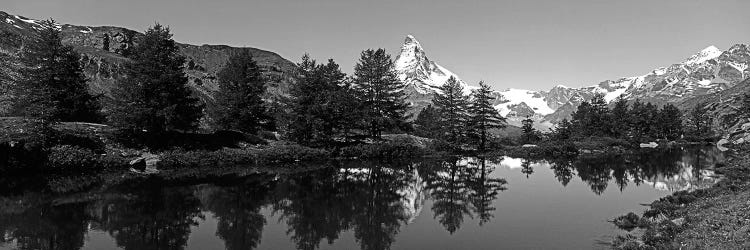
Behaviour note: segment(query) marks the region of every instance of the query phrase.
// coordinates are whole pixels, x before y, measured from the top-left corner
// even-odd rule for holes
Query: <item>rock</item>
[[[146,159],[141,157],[134,160],[130,161],[129,165],[130,165],[132,169],[143,172],[144,171],[146,170],[147,164]]]
[[[683,226],[685,222],[685,218],[682,217],[672,220],[672,224],[673,223],[679,227]]]

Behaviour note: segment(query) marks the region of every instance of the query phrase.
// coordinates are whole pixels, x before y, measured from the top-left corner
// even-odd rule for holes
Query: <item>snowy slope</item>
[[[422,46],[412,35],[408,35],[405,39],[404,43],[401,48],[401,52],[395,61],[395,68],[401,81],[407,83],[407,87],[413,88],[417,92],[421,94],[432,94],[452,76],[456,78],[463,85],[465,94],[469,94],[474,87],[471,87],[463,81],[454,73],[432,61],[428,58]]]
[[[513,111],[513,107],[516,105],[524,104],[533,110],[536,114],[545,115],[551,114],[555,111],[548,106],[544,96],[541,92],[519,89],[508,89],[508,90],[496,92],[502,96],[500,102],[503,102],[494,106],[498,109],[503,116],[508,116]]]

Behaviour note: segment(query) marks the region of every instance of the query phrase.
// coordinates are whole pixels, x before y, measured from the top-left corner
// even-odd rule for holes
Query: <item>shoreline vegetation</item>
[[[681,191],[655,201],[648,205],[648,209],[640,215],[631,212],[616,218],[612,221],[616,226],[631,233],[615,237],[612,244],[614,249],[750,249],[750,145],[744,144],[732,148],[733,152],[726,163],[714,170],[723,177],[719,182],[708,188],[691,191]]]

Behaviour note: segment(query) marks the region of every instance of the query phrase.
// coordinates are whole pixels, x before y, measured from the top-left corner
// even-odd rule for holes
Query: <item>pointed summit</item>
[[[722,54],[722,51],[716,47],[712,45],[707,47],[698,53],[692,56],[685,61],[684,64],[690,65],[694,64],[698,64],[718,57]]]
[[[411,35],[407,35],[401,48],[401,52],[395,61],[395,68],[401,80],[421,94],[430,94],[435,92],[441,86],[452,76],[456,78],[464,87],[465,93],[470,93],[471,88],[462,81],[459,77],[443,67],[428,59],[425,51],[415,37]]]

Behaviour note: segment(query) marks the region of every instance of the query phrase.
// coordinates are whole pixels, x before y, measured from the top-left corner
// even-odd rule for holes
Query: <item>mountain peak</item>
[[[421,94],[427,94],[435,92],[441,86],[452,76],[456,78],[464,87],[465,92],[470,93],[470,87],[461,81],[459,77],[445,68],[430,60],[427,56],[425,51],[417,40],[413,35],[407,35],[401,48],[401,52],[397,57],[394,63],[399,76],[401,80],[409,85],[413,86],[415,90]]]
[[[694,55],[687,59],[684,63],[689,65],[693,64],[697,64],[719,57],[722,53],[722,51],[716,47],[712,45],[711,45],[702,50],[698,53]]]

